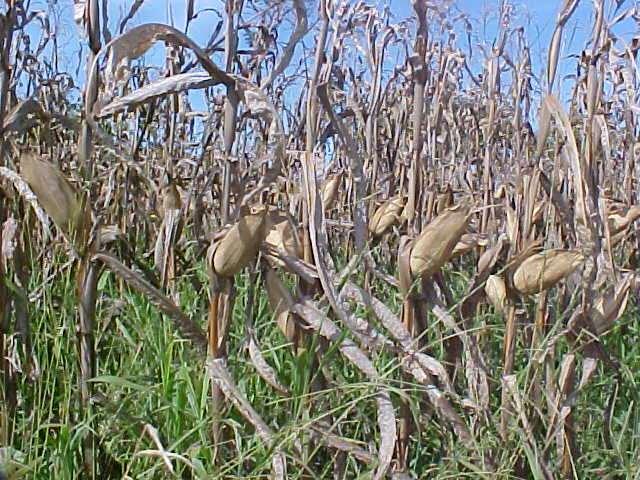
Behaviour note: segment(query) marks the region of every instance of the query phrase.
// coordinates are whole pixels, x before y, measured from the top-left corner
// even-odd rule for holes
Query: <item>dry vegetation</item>
[[[197,45],[187,32],[205,2],[187,1],[186,25],[181,29],[158,23],[128,24],[144,1],[131,1],[131,11],[114,28],[99,0],[75,0],[76,20],[87,44],[80,103],[73,77],[57,69],[58,45],[47,14],[30,9],[28,1],[7,0],[0,18],[1,233],[0,302],[2,369],[0,436],[3,469],[13,478],[640,478],[639,325],[631,312],[637,288],[639,176],[637,39],[615,37],[612,28],[621,21],[640,22],[640,12],[623,1],[594,0],[590,36],[583,52],[567,61],[562,36],[579,0],[561,1],[543,78],[534,77],[526,33],[514,20],[514,5],[501,3],[493,45],[483,50],[471,42],[473,22],[446,1],[412,0],[413,16],[401,21],[367,2],[225,0],[207,45]],[[558,96],[562,61],[577,65],[569,100]],[[160,66],[141,61],[156,44],[165,45]],[[203,112],[192,107],[194,91],[204,92]]]

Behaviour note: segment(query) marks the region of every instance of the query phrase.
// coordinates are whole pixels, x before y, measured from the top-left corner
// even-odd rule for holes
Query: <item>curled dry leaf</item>
[[[264,380],[278,392],[284,395],[288,395],[288,389],[282,385],[277,378],[276,373],[263,356],[254,334],[252,331],[249,335],[249,341],[248,345],[249,355],[256,370]]]
[[[11,215],[4,223],[2,227],[2,238],[0,254],[0,260],[5,269],[7,268],[8,261],[12,259],[16,246],[16,234],[18,230],[18,225],[15,219]]]
[[[342,335],[340,329],[325,315],[309,301],[294,304],[293,311],[306,321],[312,329],[318,331],[320,335],[331,341],[339,342],[339,351],[364,374],[369,380],[379,380],[379,375],[373,364],[366,353],[348,338],[341,339]]]
[[[206,337],[197,323],[196,323],[184,313],[169,299],[165,295],[152,285],[139,274],[131,270],[110,254],[101,252],[93,255],[93,260],[101,261],[106,266],[117,275],[124,279],[131,287],[143,294],[155,305],[172,319],[179,331],[197,347],[203,352],[206,351],[208,343]]]
[[[330,448],[348,453],[360,461],[366,464],[370,464],[374,462],[374,457],[370,452],[362,448],[361,444],[352,439],[340,437],[334,434],[328,429],[320,426],[312,425],[313,431],[317,433],[320,440],[323,444]]]
[[[190,73],[178,74],[149,83],[127,94],[113,100],[105,105],[96,105],[96,110],[93,115],[97,118],[103,118],[137,106],[165,96],[189,90],[206,88],[217,83],[207,72],[194,72]]]
[[[392,461],[397,435],[396,428],[396,421],[393,406],[388,392],[383,390],[376,395],[376,399],[378,414],[378,424],[381,438],[378,456],[378,466],[373,476],[374,480],[381,479],[385,477]]]
[[[575,271],[582,263],[584,258],[581,252],[557,249],[552,250],[547,250],[531,256],[522,262],[513,275],[513,285],[521,294],[534,294],[550,288],[563,279]]]
[[[257,435],[268,445],[271,445],[272,441],[273,433],[265,422],[235,385],[223,359],[208,359],[206,365],[207,371],[212,380],[220,387],[226,398],[230,400],[236,407],[241,414],[255,427]]]
[[[283,453],[277,450],[272,457],[272,476],[273,480],[285,480],[287,477],[286,461]]]
[[[411,350],[414,341],[409,332],[397,316],[380,300],[366,292],[352,282],[346,282],[341,293],[341,294],[351,298],[363,305],[371,308],[376,317],[394,339],[406,350]]]
[[[495,266],[504,250],[508,245],[508,240],[506,234],[501,234],[497,240],[496,244],[486,250],[479,258],[477,268],[477,276],[481,281],[489,275]]]
[[[318,279],[319,275],[315,266],[306,262],[300,258],[289,255],[285,252],[270,245],[265,242],[261,247],[269,264],[273,267],[282,267],[287,271],[299,277],[305,282],[310,283]]]

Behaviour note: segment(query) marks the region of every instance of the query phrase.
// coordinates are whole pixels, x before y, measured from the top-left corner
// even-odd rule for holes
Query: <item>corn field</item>
[[[76,73],[62,70],[55,18],[28,0],[7,0],[0,9],[0,377],[0,478],[270,478],[274,479],[573,478],[640,479],[640,324],[636,315],[640,254],[640,174],[638,36],[615,34],[617,24],[640,26],[640,11],[632,0],[591,0],[586,44],[568,52],[569,26],[580,0],[560,0],[540,76],[534,71],[529,33],[511,0],[496,2],[495,37],[483,46],[473,42],[481,21],[461,12],[453,1],[410,0],[406,19],[373,2],[326,0],[234,0],[167,2],[185,10],[185,23],[135,23],[137,10],[155,0],[131,0],[116,23],[106,1],[74,0],[75,23],[84,44]],[[190,26],[203,17],[212,19],[206,45],[190,36]]]

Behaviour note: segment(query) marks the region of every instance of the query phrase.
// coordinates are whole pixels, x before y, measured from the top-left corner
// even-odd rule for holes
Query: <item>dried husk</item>
[[[411,274],[415,277],[428,278],[441,268],[450,258],[456,245],[467,227],[469,218],[469,206],[458,206],[447,210],[440,214],[426,227],[415,241],[411,252],[410,261]]]
[[[285,216],[277,214],[272,214],[270,220],[270,226],[265,239],[265,243],[290,256],[301,259],[302,255],[301,243],[297,229],[291,219]]]
[[[513,275],[513,285],[521,294],[534,294],[550,288],[567,276],[574,272],[583,261],[583,257],[581,252],[556,249],[541,252],[531,256],[522,262]]]
[[[485,285],[485,292],[489,300],[497,311],[502,312],[507,302],[507,294],[506,285],[504,279],[497,275],[489,275]]]
[[[546,202],[542,201],[538,201],[535,205],[533,209],[532,216],[532,224],[536,224],[542,220],[545,212]]]
[[[498,187],[497,187],[493,196],[494,200],[498,200],[502,199],[506,197],[508,193],[508,190],[506,185],[503,184]]]
[[[288,340],[295,343],[296,339],[295,322],[289,311],[291,300],[283,295],[282,285],[274,270],[269,269],[266,273],[265,280],[265,284],[269,306],[273,313],[276,320],[277,325]]]
[[[485,278],[492,270],[501,255],[508,245],[508,240],[506,234],[502,233],[499,237],[495,245],[494,245],[483,252],[478,261],[477,268],[477,274],[478,278]]]
[[[375,212],[371,218],[369,224],[369,230],[373,237],[380,237],[396,224],[400,223],[401,218],[400,216],[405,204],[405,199],[401,196],[396,196],[383,203]]]
[[[327,178],[322,188],[321,194],[323,206],[325,211],[329,210],[335,202],[338,194],[341,179],[340,175],[336,174]]]
[[[509,206],[505,207],[506,221],[506,232],[509,242],[513,244],[517,244],[518,236],[519,224],[516,212]]]
[[[38,159],[34,154],[23,154],[20,159],[21,174],[35,195],[45,211],[67,238],[79,247],[83,247],[89,232],[91,217],[91,212],[76,190],[69,182],[58,168],[48,162]]]
[[[232,277],[246,266],[256,255],[260,246],[266,237],[268,220],[267,222],[266,210],[260,213],[247,215],[243,217],[234,225],[230,228],[216,246],[212,261],[212,265],[214,273],[223,277]]]
[[[608,331],[619,317],[623,314],[626,309],[630,293],[630,289],[634,280],[631,275],[627,275],[618,282],[614,291],[609,294],[603,295],[598,298],[591,313],[592,321],[598,335],[602,334]]]
[[[164,218],[167,212],[175,210],[180,210],[182,206],[181,197],[177,187],[174,182],[170,182],[161,189],[161,196],[162,202],[159,209],[159,214],[160,218]]]
[[[463,234],[460,239],[457,243],[453,250],[452,255],[454,257],[459,255],[463,255],[479,247],[486,247],[488,244],[488,236],[483,234],[474,233],[470,234]]]
[[[639,218],[640,218],[640,206],[631,206],[624,214],[618,213],[614,213],[609,215],[608,219],[609,227],[611,235],[614,235],[624,230],[631,224]]]
[[[449,184],[444,192],[444,193],[439,194],[437,198],[437,212],[440,213],[444,212],[445,210],[453,205],[454,198],[452,189]]]

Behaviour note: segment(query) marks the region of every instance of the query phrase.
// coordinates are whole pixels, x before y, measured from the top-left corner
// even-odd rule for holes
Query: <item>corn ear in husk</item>
[[[383,203],[374,213],[369,222],[369,230],[373,237],[380,237],[396,224],[400,223],[400,216],[405,204],[404,196],[396,196]]]
[[[515,271],[513,275],[513,285],[521,294],[534,294],[550,288],[563,279],[575,271],[583,261],[583,256],[581,252],[557,249],[543,251],[533,255],[523,261]]]
[[[213,253],[211,261],[211,265],[215,274],[224,277],[232,277],[250,263],[255,257],[260,246],[266,237],[267,231],[267,216],[265,211],[259,213],[247,215],[243,217],[227,231],[223,238],[218,242]]]
[[[469,206],[458,206],[444,211],[425,227],[414,243],[411,253],[410,260],[411,273],[415,277],[428,278],[441,268],[451,257],[454,249],[467,227],[469,218]]]
[[[34,154],[23,154],[20,159],[21,175],[35,194],[40,204],[56,225],[77,248],[84,248],[91,228],[91,211],[87,206],[85,200],[70,183],[59,169],[50,163],[39,159]]]

